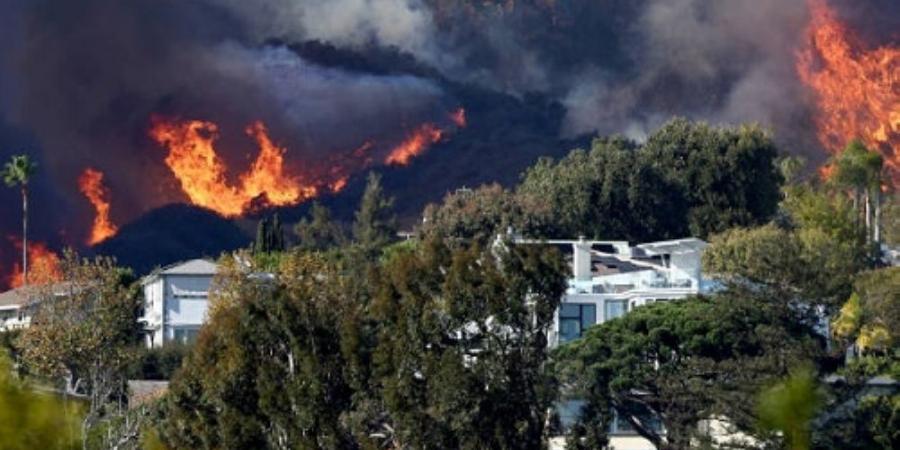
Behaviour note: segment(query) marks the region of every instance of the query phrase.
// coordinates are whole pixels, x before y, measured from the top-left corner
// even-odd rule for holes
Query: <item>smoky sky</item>
[[[241,130],[252,120],[264,120],[276,140],[289,148],[288,162],[296,172],[374,137],[390,143],[419,122],[439,119],[458,104],[440,80],[404,73],[369,73],[322,66],[272,42],[321,41],[336,47],[365,53],[376,47],[409,55],[447,80],[472,84],[520,97],[536,93],[560,102],[567,111],[559,135],[568,137],[590,133],[620,133],[640,139],[674,114],[719,123],[757,122],[772,128],[787,150],[814,155],[808,95],[794,74],[794,55],[802,40],[808,14],[806,0],[524,0],[520,1],[362,0],[0,0],[0,158],[28,149],[40,160],[42,173],[35,182],[37,238],[76,245],[85,235],[93,212],[74,186],[78,175],[88,165],[103,171],[113,192],[113,219],[120,224],[151,208],[183,199],[162,161],[164,152],[147,139],[148,117],[159,114],[215,121],[222,131],[223,157],[232,164],[243,165],[255,150]],[[847,21],[875,45],[896,42],[900,13],[895,0],[833,1]],[[15,192],[3,190],[0,233],[16,234],[18,214]]]

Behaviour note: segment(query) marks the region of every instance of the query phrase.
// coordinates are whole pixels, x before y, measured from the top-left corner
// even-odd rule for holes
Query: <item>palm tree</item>
[[[883,181],[883,158],[878,152],[867,148],[859,139],[850,142],[844,150],[836,157],[835,164],[836,169],[835,180],[838,184],[852,189],[854,197],[854,205],[857,210],[857,225],[860,215],[864,217],[867,243],[880,241],[880,234],[879,225],[881,204],[881,185]],[[873,208],[875,213],[873,222]]]
[[[23,216],[23,236],[22,240],[23,276],[23,281],[26,285],[28,281],[28,255],[27,251],[28,241],[27,233],[28,201],[28,183],[31,177],[37,171],[37,164],[32,161],[27,155],[15,155],[6,163],[2,172],[3,179],[7,186],[12,187],[19,186],[22,194]]]

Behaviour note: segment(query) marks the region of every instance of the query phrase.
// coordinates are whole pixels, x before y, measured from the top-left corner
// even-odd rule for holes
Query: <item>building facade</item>
[[[29,297],[23,288],[16,288],[0,294],[0,332],[26,328],[30,325],[33,309]]]
[[[144,303],[142,316],[139,320],[143,323],[145,332],[145,343],[148,348],[160,347],[171,342],[188,343],[194,340],[207,317],[210,290],[213,278],[217,272],[217,265],[201,258],[173,265],[155,271],[141,280]]]

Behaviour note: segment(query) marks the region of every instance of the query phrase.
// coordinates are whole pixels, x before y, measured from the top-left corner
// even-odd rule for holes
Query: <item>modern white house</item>
[[[654,302],[684,298],[688,296],[709,291],[716,284],[703,279],[701,271],[701,256],[708,243],[694,237],[674,240],[646,243],[633,246],[624,241],[562,240],[550,240],[538,241],[519,239],[516,243],[555,245],[571,259],[572,275],[568,282],[567,291],[558,310],[550,337],[550,344],[554,346],[579,338],[588,327],[623,315],[636,307]]]
[[[189,343],[194,340],[207,317],[210,290],[213,278],[218,271],[215,263],[202,259],[195,259],[171,265],[153,272],[142,279],[140,283],[142,288],[144,300],[143,314],[139,321],[144,324],[146,344],[148,348],[160,347],[169,342]]]
[[[716,286],[715,282],[703,279],[701,268],[701,257],[708,243],[696,238],[691,238],[645,243],[632,246],[627,241],[607,241],[576,239],[531,240],[518,238],[514,242],[518,244],[552,245],[558,247],[570,261],[572,273],[549,335],[549,345],[554,347],[579,338],[588,327],[622,316],[633,309],[653,302],[673,300],[711,291]],[[609,429],[609,450],[654,450],[652,443],[642,437],[625,421],[614,416]],[[561,425],[566,429],[574,423],[584,402],[576,400],[569,400],[557,404]],[[565,437],[554,437],[549,443],[551,449],[565,449]],[[662,426],[651,419],[651,426]]]

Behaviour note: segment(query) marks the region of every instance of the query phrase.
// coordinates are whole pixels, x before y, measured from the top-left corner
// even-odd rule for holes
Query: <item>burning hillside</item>
[[[818,138],[828,151],[834,153],[841,151],[851,138],[860,138],[869,146],[882,152],[890,176],[896,185],[900,180],[900,47],[884,46],[869,49],[857,35],[839,20],[836,13],[825,0],[808,0],[812,17],[806,31],[809,45],[798,54],[797,69],[799,76],[815,93],[817,109],[815,120]]]

